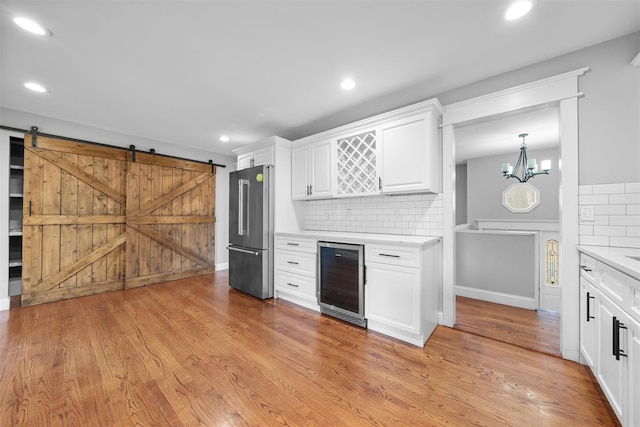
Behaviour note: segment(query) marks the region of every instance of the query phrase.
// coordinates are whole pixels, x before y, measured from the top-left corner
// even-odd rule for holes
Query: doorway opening
[[[442,324],[453,327],[456,322],[456,203],[456,173],[455,166],[456,136],[459,129],[472,123],[545,106],[554,106],[558,109],[559,131],[561,137],[558,169],[561,173],[560,212],[559,224],[561,232],[559,270],[561,315],[560,322],[560,351],[564,359],[579,361],[579,300],[574,296],[578,294],[578,253],[576,248],[578,241],[578,160],[578,98],[583,95],[578,91],[578,77],[584,74],[588,68],[577,70],[446,106],[443,117],[443,257]]]
[[[547,257],[549,242],[558,242],[560,238],[559,220],[560,212],[559,197],[560,191],[558,109],[554,106],[544,106],[515,113],[492,117],[456,128],[455,150],[456,170],[456,226],[455,230],[456,248],[455,256],[456,270],[456,320],[454,328],[560,357],[560,285],[556,274],[558,257]],[[527,145],[529,158],[539,163],[544,159],[552,165],[550,174],[532,178],[524,185],[505,178],[501,172],[501,165],[515,162],[521,143],[517,137],[524,132],[530,136]],[[531,201],[529,195],[535,196],[527,209],[513,209],[507,197],[516,190],[526,190],[525,194],[516,194],[516,201]]]

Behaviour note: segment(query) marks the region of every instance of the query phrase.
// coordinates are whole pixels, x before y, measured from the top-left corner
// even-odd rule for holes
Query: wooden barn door
[[[127,180],[127,199],[126,289],[214,272],[215,180],[215,171],[211,165],[151,155],[144,153],[136,153],[135,161],[129,164]]]
[[[123,288],[125,276],[125,223],[127,151],[43,137],[37,137],[37,146],[33,147],[31,135],[25,135],[25,152],[23,230],[23,291],[21,299],[23,306],[53,301]]]

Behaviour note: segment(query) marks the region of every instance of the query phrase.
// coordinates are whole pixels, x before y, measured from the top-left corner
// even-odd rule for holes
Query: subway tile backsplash
[[[443,213],[442,194],[416,194],[412,195],[387,196],[387,195],[305,201],[305,229],[310,230],[356,232],[407,235],[442,236],[443,224]]]
[[[579,203],[581,213],[579,231],[579,244],[590,245],[618,247],[640,248],[640,182],[628,183],[585,185],[579,185]],[[586,212],[592,212],[594,216],[585,215]]]

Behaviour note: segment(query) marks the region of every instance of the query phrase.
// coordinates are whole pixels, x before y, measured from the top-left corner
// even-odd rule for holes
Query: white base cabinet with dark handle
[[[581,253],[580,260],[580,344],[581,360],[590,367],[616,415],[623,426],[640,426],[640,281],[588,255]]]
[[[306,230],[306,231],[275,232],[275,298],[286,300],[320,312],[317,295],[317,247],[319,241],[364,246],[365,281],[364,286],[364,315],[368,329],[414,345],[422,347],[437,326],[439,305],[438,291],[442,282],[442,247],[439,236],[399,236],[376,234]]]
[[[274,296],[314,310],[319,311],[316,293],[316,283],[317,243],[315,239],[310,239],[276,236],[274,240],[275,251],[274,260]]]

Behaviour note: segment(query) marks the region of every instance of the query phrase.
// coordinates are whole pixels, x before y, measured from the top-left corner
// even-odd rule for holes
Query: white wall
[[[532,178],[527,182],[540,191],[540,204],[530,212],[516,213],[510,211],[502,205],[502,192],[512,184],[518,183],[515,179],[505,179],[500,171],[501,165],[507,162],[515,164],[519,151],[519,146],[511,153],[472,159],[467,160],[467,223],[472,224],[478,219],[527,220],[553,220],[558,221],[560,209],[559,204],[560,175],[558,169],[558,148],[535,150],[528,150],[528,158],[535,158],[539,165],[541,160],[551,159],[552,170],[549,175],[542,175]]]
[[[215,259],[216,266],[225,267],[228,263],[228,253],[226,249],[228,241],[228,173],[235,169],[235,156],[227,156],[188,147],[188,141],[181,145],[179,140],[174,144],[143,138],[42,116],[5,108],[0,108],[0,125],[28,130],[32,126],[37,126],[40,132],[127,148],[131,145],[135,145],[136,150],[148,151],[152,148],[156,150],[156,153],[201,161],[211,160],[215,163],[228,166],[218,168],[216,178],[216,196]],[[6,275],[1,275],[0,280],[5,280]],[[9,163],[3,161],[1,167]]]
[[[579,99],[579,184],[631,183],[640,181],[640,169],[636,166],[640,155],[640,76],[640,69],[629,66],[631,61],[640,51],[640,31],[629,35],[496,76],[437,95],[442,106],[516,86],[584,67],[590,67],[590,71],[579,78],[580,90],[585,96]]]

